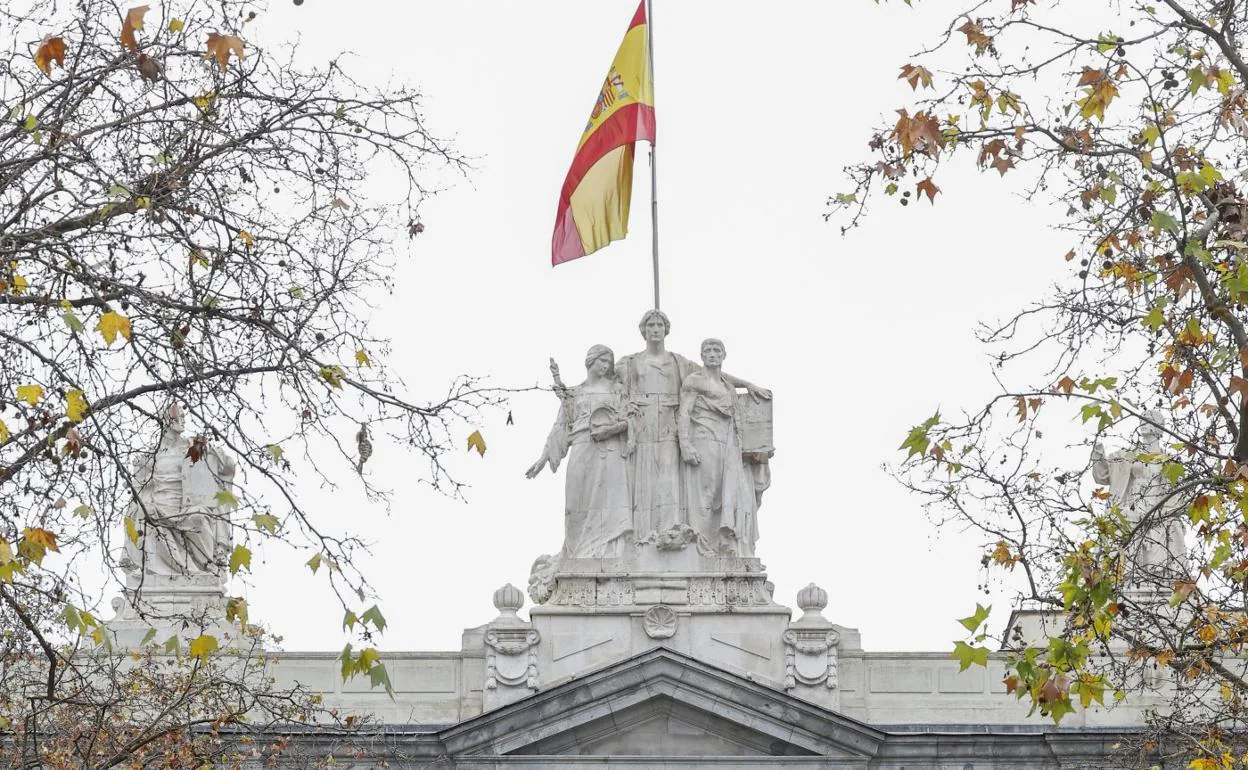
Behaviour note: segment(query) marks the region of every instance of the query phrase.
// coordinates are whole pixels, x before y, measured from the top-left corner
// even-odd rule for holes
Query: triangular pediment
[[[874,728],[671,650],[658,648],[634,656],[446,729],[439,736],[450,754],[460,756],[793,756],[835,757],[851,765],[866,761],[876,753],[885,735]]]

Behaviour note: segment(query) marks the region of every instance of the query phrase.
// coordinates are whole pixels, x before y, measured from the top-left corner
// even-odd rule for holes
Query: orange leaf
[[[227,68],[231,51],[240,59],[244,59],[244,41],[239,37],[232,35],[223,35],[213,32],[208,34],[204,59],[214,59],[223,71]]]
[[[1064,376],[1056,385],[1057,389],[1069,395],[1073,390],[1076,384],[1074,380],[1068,376]]]
[[[921,195],[925,194],[929,197],[929,201],[934,205],[934,199],[937,193],[940,192],[940,188],[935,185],[931,177],[930,176],[916,184],[916,193]]]
[[[40,43],[33,56],[34,62],[44,74],[50,76],[51,70],[51,64],[53,60],[63,68],[65,56],[65,43],[61,37],[47,37]]]
[[[1083,71],[1077,86],[1082,86],[1096,83],[1105,78],[1105,70],[1093,69],[1085,67]]]
[[[144,28],[144,16],[149,9],[147,4],[129,9],[125,14],[119,40],[124,47],[133,53],[138,53],[139,48],[135,36],[135,32]]]
[[[1248,398],[1248,379],[1233,375],[1230,380],[1230,385],[1229,389],[1231,393],[1238,393]]]

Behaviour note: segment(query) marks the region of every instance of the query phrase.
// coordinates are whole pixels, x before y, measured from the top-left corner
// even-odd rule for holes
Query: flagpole
[[[652,228],[652,256],[653,274],[654,308],[660,309],[659,272],[658,204],[657,191],[656,142],[652,138],[650,150],[651,206]],[[645,0],[646,6],[647,57],[651,81],[652,99],[654,92],[653,34],[654,29],[652,7],[652,0]]]

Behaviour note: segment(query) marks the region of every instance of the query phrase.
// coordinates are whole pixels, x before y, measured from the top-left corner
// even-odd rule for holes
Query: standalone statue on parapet
[[[136,591],[153,579],[165,585],[187,582],[225,584],[231,543],[231,530],[228,511],[222,507],[218,493],[231,489],[236,468],[234,460],[202,439],[192,442],[183,435],[184,423],[179,407],[175,403],[164,415],[159,443],[153,452],[142,457],[134,469],[133,480],[137,488],[136,498],[129,508],[128,515],[140,533],[136,541],[127,537],[122,565],[126,572],[128,593]]]
[[[1167,590],[1175,575],[1186,571],[1186,549],[1183,523],[1178,519],[1185,502],[1176,498],[1173,486],[1161,474],[1163,455],[1160,440],[1165,417],[1156,412],[1148,412],[1140,425],[1134,445],[1107,456],[1102,445],[1098,443],[1092,448],[1091,469],[1094,482],[1110,486],[1110,505],[1120,510],[1130,527],[1131,581],[1137,588],[1151,586]]]

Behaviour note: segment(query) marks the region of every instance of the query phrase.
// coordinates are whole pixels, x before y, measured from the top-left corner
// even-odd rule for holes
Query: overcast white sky
[[[1070,244],[1050,230],[1045,210],[1013,196],[1017,186],[971,170],[940,176],[938,206],[882,204],[864,227],[845,237],[823,218],[826,197],[846,187],[840,168],[864,155],[870,129],[910,92],[896,73],[922,39],[941,33],[949,3],[922,10],[877,6],[869,0],[805,1],[654,0],[663,305],[674,323],[668,347],[696,359],[700,339],[718,335],[728,344],[726,369],[775,391],[774,481],[761,509],[758,551],[785,605],[809,581],[829,589],[829,619],[861,629],[867,649],[947,650],[978,599],[980,543],[955,532],[935,533],[914,500],[881,470],[909,428],[935,411],[976,407],[995,385],[972,328],[1035,299],[1070,266],[1060,260]],[[584,351],[593,343],[608,343],[619,355],[641,349],[637,320],[650,303],[648,172],[640,149],[631,237],[589,257],[552,270],[548,250],[557,195],[589,109],[636,4],[635,0],[489,0],[358,2],[276,0],[251,33],[264,38],[298,35],[312,60],[346,48],[358,54],[347,66],[367,79],[407,80],[425,92],[429,127],[476,160],[477,171],[426,206],[426,231],[402,260],[394,299],[376,318],[397,339],[393,363],[416,395],[435,395],[458,373],[483,374],[502,387],[548,383],[547,357],[561,361],[568,382],[579,381]],[[375,542],[367,568],[391,625],[382,644],[388,650],[458,650],[461,630],[492,619],[491,593],[507,581],[524,588],[533,558],[560,548],[563,474],[525,480],[523,471],[539,452],[558,405],[548,392],[515,398],[512,427],[497,413],[480,425],[490,449],[484,458],[458,453],[450,464],[471,486],[468,503],[443,499],[413,483],[418,460],[383,444],[368,467],[395,498],[390,516],[346,490],[322,500],[323,516]],[[306,556],[269,551],[249,589],[253,615],[284,635],[286,649],[338,649],[343,641],[320,580],[293,580]]]

